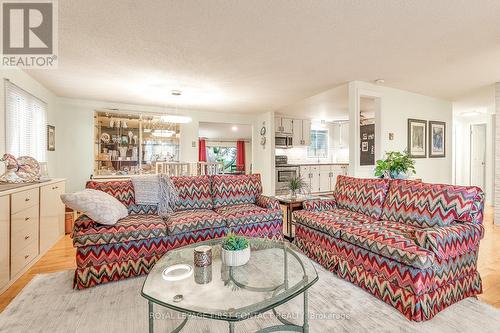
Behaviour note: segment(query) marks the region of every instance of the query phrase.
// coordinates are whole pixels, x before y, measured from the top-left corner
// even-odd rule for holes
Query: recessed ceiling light
[[[173,96],[178,96],[182,95],[182,92],[179,90],[172,90],[171,93]]]
[[[373,82],[375,82],[375,84],[381,84],[385,83],[385,80],[383,79],[377,79]]]
[[[234,132],[238,130],[238,127],[237,126],[232,126],[231,128],[233,132],[234,130]]]

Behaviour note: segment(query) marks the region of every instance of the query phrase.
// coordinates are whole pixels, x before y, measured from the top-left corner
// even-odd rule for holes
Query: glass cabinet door
[[[160,115],[128,114],[113,113],[96,111],[94,116],[95,130],[94,147],[94,175],[103,176],[112,176],[129,175],[155,172],[155,162],[160,161],[166,161],[179,162],[179,125],[163,122]]]

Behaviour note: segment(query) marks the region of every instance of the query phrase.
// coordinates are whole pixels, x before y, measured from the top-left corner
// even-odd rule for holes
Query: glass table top
[[[236,267],[225,266],[221,261],[221,239],[194,244],[167,252],[156,264],[146,278],[141,293],[143,297],[155,303],[180,312],[208,318],[227,320],[241,320],[269,310],[289,300],[302,293],[318,280],[317,272],[311,261],[293,245],[285,241],[273,241],[264,239],[248,238],[251,249],[251,254],[249,262],[242,266]],[[212,264],[204,268],[194,267],[194,248],[201,245],[208,245],[212,247]],[[170,272],[173,279],[164,279],[164,270],[171,269],[173,265],[191,266],[193,271],[191,275],[179,269],[177,275],[175,271]]]

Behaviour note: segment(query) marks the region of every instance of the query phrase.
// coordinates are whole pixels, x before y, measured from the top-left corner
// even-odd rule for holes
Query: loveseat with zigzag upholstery
[[[482,284],[477,268],[479,243],[484,233],[483,224],[484,194],[478,187],[471,187],[430,184],[421,182],[379,179],[361,179],[339,176],[333,198],[329,200],[313,200],[304,202],[304,210],[294,212],[294,222],[296,226],[295,244],[309,256],[340,277],[357,285],[394,307],[411,320],[418,321],[428,320],[448,306],[464,298],[482,293]]]
[[[164,219],[159,216],[155,205],[136,205],[133,185],[130,180],[97,182],[92,180],[87,183],[87,188],[103,191],[115,197],[128,208],[129,216],[120,220],[114,225],[100,225],[85,215],[80,216],[75,222],[72,236],[73,244],[76,248],[76,265],[74,287],[80,289],[91,287],[99,284],[148,273],[157,260],[169,250],[193,243],[224,236],[230,230],[234,233],[253,237],[282,238],[282,213],[278,200],[262,195],[260,175],[226,175],[183,177],[172,177],[171,179],[178,192],[179,199],[174,212]]]

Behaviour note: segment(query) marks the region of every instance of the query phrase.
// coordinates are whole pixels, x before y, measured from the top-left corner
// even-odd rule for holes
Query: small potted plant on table
[[[245,237],[236,235],[234,233],[230,232],[222,242],[222,247],[221,258],[223,263],[228,266],[241,266],[245,264],[249,261],[250,257],[250,247],[248,241]]]
[[[304,190],[307,186],[306,182],[299,176],[295,177],[293,177],[289,180],[288,184],[288,188],[291,192],[291,196],[292,198],[296,198],[298,193],[299,193]]]
[[[378,160],[376,163],[375,176],[382,178],[405,179],[414,174],[415,174],[415,161],[409,157],[409,156],[405,150],[403,153],[396,151],[386,152],[386,160]]]

